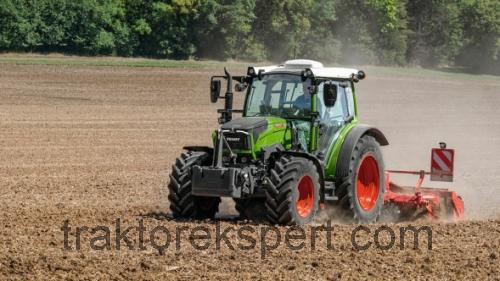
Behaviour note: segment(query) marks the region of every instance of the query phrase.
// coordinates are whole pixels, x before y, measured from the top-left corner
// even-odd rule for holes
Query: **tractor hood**
[[[246,150],[251,150],[253,154],[260,152],[261,148],[267,146],[277,143],[284,144],[285,140],[286,124],[286,120],[278,117],[241,117],[243,118],[238,118],[226,123],[221,126],[221,130],[229,130],[233,133],[227,133],[227,139],[230,145],[233,147],[232,141],[234,143],[234,147],[243,148],[242,138],[244,137],[241,134],[247,133],[251,139],[246,141]]]
[[[268,122],[267,118],[263,117],[245,117],[241,118],[238,118],[226,123],[222,125],[221,129],[234,130],[246,130],[266,128],[268,124]]]

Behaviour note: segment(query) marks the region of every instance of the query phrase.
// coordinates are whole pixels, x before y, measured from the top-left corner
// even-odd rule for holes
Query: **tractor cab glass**
[[[350,117],[355,115],[354,108],[354,100],[351,88],[347,85],[342,85],[342,83],[335,81],[330,81],[326,83],[336,85],[337,93],[336,101],[333,106],[329,107],[325,106],[324,99],[324,83],[321,83],[318,87],[318,92],[317,96],[318,100],[318,110],[320,118],[320,137],[318,145],[318,151],[321,152],[326,153],[332,139],[336,139],[337,134],[349,118]]]
[[[251,86],[246,102],[245,109],[245,116],[249,117],[258,116],[278,116],[284,118],[289,118],[306,119],[310,118],[312,97],[311,96],[311,79],[303,80],[301,76],[289,74],[272,74],[270,75],[263,75],[261,79],[254,79]]]

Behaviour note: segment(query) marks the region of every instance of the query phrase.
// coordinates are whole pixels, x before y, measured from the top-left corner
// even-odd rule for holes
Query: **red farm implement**
[[[431,168],[430,172],[422,170],[418,171],[390,170],[385,170],[385,179],[386,191],[384,195],[385,210],[384,217],[393,220],[408,220],[415,219],[426,216],[432,219],[447,220],[461,219],[464,214],[464,204],[462,198],[453,191],[447,189],[437,188],[429,188],[421,186],[426,175],[430,175],[430,181],[444,181],[449,182],[453,181],[454,150],[446,148],[446,143],[440,143],[440,148],[433,148],[431,155]],[[415,186],[411,187],[398,185],[392,182],[390,176],[392,174],[405,174],[418,176]]]

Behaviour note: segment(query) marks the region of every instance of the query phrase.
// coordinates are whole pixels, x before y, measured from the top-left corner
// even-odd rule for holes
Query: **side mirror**
[[[362,80],[366,78],[366,75],[364,71],[360,70],[357,75],[359,80]]]
[[[364,71],[360,70],[357,74],[353,74],[352,77],[353,82],[357,82],[356,83],[366,78],[366,75]]]
[[[221,81],[219,80],[212,80],[210,86],[210,99],[212,103],[216,103],[220,95],[221,85]]]
[[[335,105],[337,98],[337,91],[338,89],[336,84],[332,84],[330,83],[326,84],[326,82],[323,87],[323,99],[326,107],[332,107]]]

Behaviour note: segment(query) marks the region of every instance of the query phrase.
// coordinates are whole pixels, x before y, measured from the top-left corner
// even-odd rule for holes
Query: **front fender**
[[[184,146],[183,149],[186,150],[190,151],[205,152],[212,156],[213,154],[214,149],[210,147],[206,146]]]

